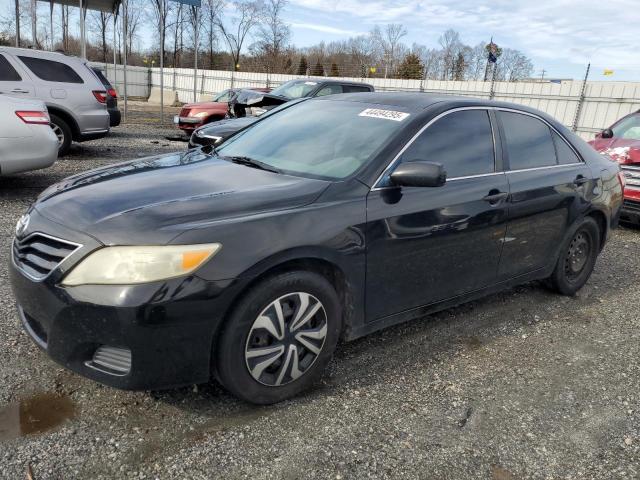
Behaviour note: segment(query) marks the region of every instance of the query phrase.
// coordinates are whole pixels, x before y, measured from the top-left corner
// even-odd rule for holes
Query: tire
[[[234,395],[248,402],[263,405],[276,403],[294,396],[313,385],[320,377],[335,351],[342,325],[342,310],[336,291],[326,278],[316,273],[305,271],[292,271],[274,276],[258,284],[240,299],[237,306],[225,323],[212,356],[217,377],[225,388]],[[283,321],[278,321],[278,303]]]
[[[54,114],[50,114],[50,123],[51,127],[58,138],[59,145],[58,152],[58,156],[61,157],[67,154],[69,150],[70,146],[72,142],[72,132],[70,127],[66,121]]]
[[[562,247],[555,269],[549,279],[549,284],[553,290],[564,295],[573,296],[587,282],[593,271],[600,248],[600,235],[599,226],[593,218],[586,217],[574,228]]]

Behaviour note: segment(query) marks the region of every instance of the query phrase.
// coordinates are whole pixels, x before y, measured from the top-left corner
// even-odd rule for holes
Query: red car
[[[624,201],[621,218],[622,221],[640,226],[640,110],[620,119],[610,127],[597,134],[595,139],[589,142],[598,152],[608,155],[620,164],[626,181],[624,193]]]
[[[189,136],[198,127],[205,124],[225,118],[228,110],[228,103],[239,89],[227,89],[218,94],[211,102],[202,102],[187,104],[183,106],[179,115],[174,116],[174,123]],[[253,90],[266,93],[270,92],[270,88],[251,88],[247,90]]]

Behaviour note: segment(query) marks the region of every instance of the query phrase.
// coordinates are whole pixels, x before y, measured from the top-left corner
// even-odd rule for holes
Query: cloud
[[[459,0],[455,3],[448,0],[291,0],[292,4],[306,10],[339,18],[344,22],[349,21],[360,29],[369,30],[373,24],[402,23],[410,30],[408,40],[435,46],[439,35],[449,27],[459,31],[464,41],[473,44],[493,36],[497,43],[521,50],[539,64],[550,62],[565,62],[577,65],[585,65],[589,60],[595,65],[636,71],[640,76],[640,59],[637,52],[640,9],[636,0],[535,0]]]
[[[291,23],[291,28],[310,30],[336,35],[347,36],[357,36],[365,33],[356,31],[338,28],[320,24],[302,23]]]

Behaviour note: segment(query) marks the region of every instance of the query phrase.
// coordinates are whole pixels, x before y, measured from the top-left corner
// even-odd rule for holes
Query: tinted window
[[[21,77],[13,67],[3,55],[0,55],[0,81],[20,81]]]
[[[345,85],[343,85],[343,89],[344,93],[370,92],[372,88],[365,86]]]
[[[411,161],[420,160],[434,162],[443,164],[447,173],[447,177],[451,178],[490,173],[494,171],[494,149],[492,132],[488,112],[484,110],[468,110],[451,113],[438,120],[424,131],[409,147],[402,155],[402,161]]]
[[[64,63],[37,58],[24,56],[19,56],[20,60],[39,78],[46,81],[68,83],[84,83],[81,77],[69,66]]]
[[[321,89],[316,95],[317,96],[323,96],[343,93],[343,89],[341,85],[329,85],[322,88]]]
[[[511,170],[524,169],[556,165],[556,154],[549,127],[541,121],[533,117],[527,115],[509,112],[499,112],[500,117],[504,128],[506,147]]]
[[[579,163],[581,160],[567,143],[564,139],[563,139],[554,131],[552,131],[553,138],[555,142],[558,161],[559,164],[566,164]]]
[[[96,75],[103,85],[105,87],[110,90],[112,87],[109,81],[102,72],[98,69],[92,69],[93,71]]]

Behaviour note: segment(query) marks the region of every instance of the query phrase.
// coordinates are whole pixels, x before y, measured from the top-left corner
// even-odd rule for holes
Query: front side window
[[[295,99],[308,96],[311,92],[317,88],[319,82],[300,80],[292,80],[281,85],[270,92],[271,94],[291,99]]]
[[[247,157],[291,174],[318,178],[337,179],[348,177],[373,158],[409,120],[410,114],[395,111],[399,107],[389,107],[385,111],[378,106],[352,102],[325,100],[307,100],[261,120],[229,140],[217,150],[222,157]],[[385,114],[400,116],[401,121],[385,118]]]
[[[534,117],[524,114],[500,111],[499,115],[503,126],[507,153],[511,170],[517,170],[557,165],[555,149],[550,129],[544,122]]]
[[[39,78],[43,80],[52,82],[69,83],[81,84],[84,83],[81,77],[68,65],[60,62],[25,56],[19,56],[20,60]]]
[[[640,140],[640,115],[633,115],[622,120],[612,128],[615,137],[634,140]]]
[[[0,54],[0,81],[21,81],[21,77],[18,73],[5,57],[4,55]]]
[[[405,151],[402,155],[401,162],[422,161],[427,161],[443,164],[447,173],[447,178],[452,178],[491,173],[495,170],[495,161],[493,137],[489,116],[487,110],[465,110],[448,114],[438,120],[424,131]]]

